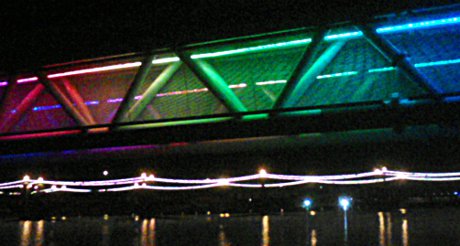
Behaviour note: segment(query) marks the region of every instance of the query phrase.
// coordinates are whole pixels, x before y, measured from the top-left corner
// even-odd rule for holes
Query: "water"
[[[450,208],[446,209],[423,209],[403,210],[387,212],[373,212],[349,211],[345,214],[340,211],[319,211],[314,216],[304,213],[262,216],[256,215],[220,217],[219,215],[203,215],[168,218],[154,218],[142,219],[137,216],[131,217],[105,217],[57,218],[53,220],[27,221],[0,221],[0,231],[1,245],[187,245],[216,245],[220,246],[237,245],[361,245],[458,245],[460,237],[460,209]]]

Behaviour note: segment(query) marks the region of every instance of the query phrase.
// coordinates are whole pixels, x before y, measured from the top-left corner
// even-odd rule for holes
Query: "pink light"
[[[64,77],[76,75],[86,74],[100,72],[105,71],[109,71],[123,69],[138,67],[142,65],[142,63],[140,62],[131,62],[133,63],[128,63],[113,65],[100,67],[85,69],[71,71],[59,73],[51,74],[47,76],[47,77],[51,79],[54,78]]]
[[[0,81],[0,87],[3,87],[8,85],[8,82],[6,81]]]
[[[64,135],[77,134],[81,133],[81,130],[69,130],[67,131],[49,132],[41,133],[21,134],[17,135],[5,136],[0,137],[0,140],[7,140],[26,139],[34,138],[51,137]]]
[[[38,81],[38,77],[31,77],[27,78],[19,79],[17,81],[18,84],[25,83],[33,82]]]

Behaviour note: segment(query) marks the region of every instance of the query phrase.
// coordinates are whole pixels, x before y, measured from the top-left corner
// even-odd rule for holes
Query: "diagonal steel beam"
[[[231,112],[246,112],[247,110],[245,106],[235,94],[228,86],[226,82],[210,64],[203,60],[199,59],[192,60],[189,56],[182,52],[176,52],[181,61],[185,63],[190,69],[204,84]]]
[[[112,121],[114,123],[119,123],[124,121],[128,112],[129,108],[133,101],[136,95],[143,83],[147,77],[153,65],[153,61],[157,55],[149,54],[142,62],[142,64],[135,76],[135,77],[129,88],[114,117]]]
[[[410,62],[406,55],[402,53],[388,41],[382,37],[372,28],[367,25],[358,25],[358,27],[362,32],[368,41],[388,60],[393,63],[393,65],[399,68],[410,79],[429,92],[433,98],[438,99],[442,99],[439,95],[443,90],[434,84],[427,78],[420,73]]]
[[[283,103],[279,103],[278,107],[282,108],[291,107],[295,107],[311,86],[316,80],[318,75],[320,75],[324,69],[328,66],[345,44],[346,44],[347,40],[338,40],[330,45],[311,65],[308,69],[304,69],[302,74],[299,74],[295,82],[292,82],[292,88],[289,93],[287,93],[286,97],[283,101]]]
[[[96,124],[96,122],[87,105],[86,105],[84,100],[77,89],[75,87],[70,81],[64,78],[60,81],[62,81],[65,89],[70,98],[75,104],[75,105],[78,110],[83,116],[89,124],[94,125]]]
[[[39,79],[39,81],[47,90],[57,101],[62,106],[64,110],[78,125],[83,126],[89,125],[85,118],[83,116],[66,96],[64,92],[55,84],[50,81],[43,72],[39,72],[38,71],[37,76]]]
[[[315,34],[312,39],[312,41],[307,47],[300,61],[291,75],[285,86],[283,90],[274,104],[273,108],[276,109],[284,107],[290,97],[295,89],[298,85],[302,78],[302,76],[306,74],[313,64],[315,59],[320,51],[321,47],[321,43],[326,33],[326,29],[321,27]]]
[[[8,113],[6,112],[2,115],[2,120],[0,126],[0,132],[8,132],[21,120],[24,115],[35,103],[44,90],[46,88],[41,84],[37,84],[15,108],[14,112]],[[5,118],[3,116],[7,116]]]
[[[173,62],[168,67],[163,70],[142,95],[142,97],[130,108],[126,114],[126,118],[130,120],[136,120],[149,104],[151,104],[157,94],[174,75],[178,70],[183,62]]]

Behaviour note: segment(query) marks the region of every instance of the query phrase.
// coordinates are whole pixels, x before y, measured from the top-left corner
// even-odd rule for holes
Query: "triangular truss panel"
[[[60,71],[54,71],[50,73],[51,77],[51,82],[56,84],[69,100],[78,108],[79,112],[83,114],[89,124],[107,124],[112,122],[112,120],[124,98],[141,64],[138,59],[113,61],[104,63],[99,63],[81,67],[75,67]],[[53,75],[57,75],[55,78]]]
[[[227,108],[216,98],[213,94],[195,75],[188,67],[182,64],[170,79],[165,84],[145,108],[137,120],[145,121],[148,120],[155,120],[179,118],[183,118],[196,116],[211,115],[228,112]]]
[[[439,26],[441,27],[413,30],[409,32],[404,32],[393,34],[389,34],[384,36],[388,40],[401,52],[405,54],[409,57],[411,62],[422,74],[428,78],[430,82],[436,85],[445,93],[460,92],[460,32],[460,28],[449,26]]]
[[[299,62],[309,42],[301,42],[295,43],[295,41],[306,40],[311,36],[310,32],[300,35],[260,40],[257,43],[253,42],[248,42],[240,44],[243,47],[255,50],[210,58],[206,59],[224,79],[237,96],[249,111],[264,110],[271,109],[285,86],[287,81]],[[207,52],[219,52],[219,50],[237,50],[245,48],[227,46],[223,46]]]
[[[37,97],[43,92],[44,88],[37,88],[37,83],[35,82],[18,84],[16,85],[10,85],[15,82],[8,81],[9,86],[12,86],[8,94],[4,95],[1,107],[1,111],[0,132],[3,133],[7,133],[11,131],[21,118],[24,112],[18,112],[20,106],[26,110],[31,107],[32,107],[35,102]],[[6,86],[0,88],[2,91],[6,91]],[[24,101],[27,97],[30,101]]]
[[[38,97],[35,103],[26,111],[18,122],[11,130],[11,132],[22,132],[42,130],[46,130],[63,128],[70,127],[76,127],[77,125],[75,121],[67,114],[61,104],[58,103],[54,97],[45,90],[38,96]]]
[[[322,72],[311,85],[296,106],[298,107],[313,106],[319,106],[381,100],[387,100],[397,93],[399,97],[405,98],[419,95],[427,93],[416,84],[405,77],[399,70],[392,67],[390,62],[364,38],[350,39]]]

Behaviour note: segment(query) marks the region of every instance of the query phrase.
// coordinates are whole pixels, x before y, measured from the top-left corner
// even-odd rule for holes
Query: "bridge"
[[[0,76],[0,152],[3,161],[33,153],[70,153],[75,150],[79,155],[104,152],[143,151],[161,146],[178,147],[224,143],[253,143],[266,146],[284,144],[294,137],[299,144],[303,145],[352,141],[362,142],[363,138],[383,141],[431,138],[435,137],[454,139],[458,136],[457,126],[460,107],[460,47],[460,16],[457,5],[447,8],[414,11],[405,15],[376,16],[370,23],[340,23],[326,26],[302,28],[181,46],[144,53],[127,54],[46,66],[38,70]]]

